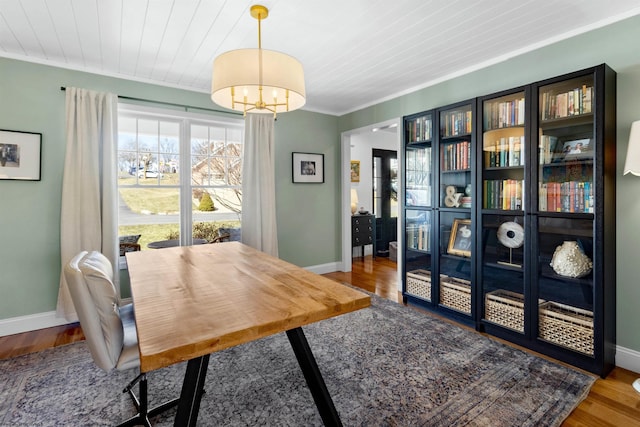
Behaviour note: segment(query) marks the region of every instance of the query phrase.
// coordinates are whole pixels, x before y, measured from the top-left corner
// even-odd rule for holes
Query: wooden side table
[[[375,259],[375,216],[371,214],[356,214],[352,216],[352,225],[351,229],[352,235],[352,247],[362,247],[362,255],[364,258],[364,247],[367,245],[372,245],[373,249],[372,254]]]

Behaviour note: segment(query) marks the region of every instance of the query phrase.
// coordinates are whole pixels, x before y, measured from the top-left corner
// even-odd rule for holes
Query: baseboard
[[[324,274],[339,271],[341,267],[341,263],[337,262],[333,262],[331,263],[304,267],[305,269],[317,274]]]
[[[635,350],[629,349],[619,346],[616,347],[615,365],[622,368],[635,372],[640,374],[640,352]]]
[[[57,326],[69,324],[70,322],[63,317],[58,317],[55,311],[51,311],[49,312],[39,313],[35,314],[5,319],[0,320],[0,336],[5,336]]]

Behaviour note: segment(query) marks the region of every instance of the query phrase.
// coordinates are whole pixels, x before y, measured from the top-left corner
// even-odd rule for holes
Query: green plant
[[[199,209],[201,211],[214,211],[215,209],[214,203],[209,193],[205,191],[202,195],[200,202]]]

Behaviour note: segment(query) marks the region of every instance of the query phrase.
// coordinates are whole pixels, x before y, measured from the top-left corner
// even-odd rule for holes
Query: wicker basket
[[[489,321],[520,332],[524,332],[524,298],[522,294],[517,293],[504,290],[496,290],[486,294],[485,299],[485,319]]]
[[[431,302],[431,273],[430,271],[418,269],[418,270],[409,271],[406,275],[406,292]]]
[[[553,302],[545,302],[539,306],[539,333],[541,338],[567,348],[572,349],[590,355],[594,355],[593,313],[589,311]]]
[[[468,314],[471,314],[471,289],[470,282],[465,280],[449,277],[440,279],[440,304],[461,312]]]

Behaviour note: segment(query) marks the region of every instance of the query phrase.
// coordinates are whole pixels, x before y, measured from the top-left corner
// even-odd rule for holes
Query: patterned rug
[[[398,304],[372,296],[372,307],[305,327],[307,337],[344,425],[350,426],[558,426],[587,394],[595,378],[537,357]],[[135,371],[106,374],[94,365],[85,344],[81,342],[0,362],[0,426],[98,426],[113,425],[134,414],[133,405],[121,389],[136,375]],[[201,426],[317,426],[322,424],[285,334],[281,334],[212,354],[198,422]],[[185,365],[181,364],[152,373],[149,379],[151,405],[178,396]],[[157,426],[172,425],[173,410],[153,421]]]

